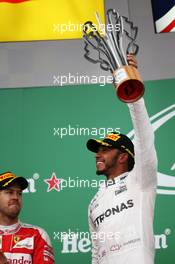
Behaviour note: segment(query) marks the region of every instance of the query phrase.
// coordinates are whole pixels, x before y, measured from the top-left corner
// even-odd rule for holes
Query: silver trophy
[[[101,68],[112,73],[114,78],[114,84],[116,88],[117,95],[122,102],[130,103],[136,101],[143,95],[144,91],[144,87],[143,82],[138,71],[134,66],[128,65],[127,58],[127,54],[131,54],[136,55],[139,48],[137,44],[135,43],[138,31],[138,28],[133,25],[133,22],[129,21],[128,17],[121,16],[113,9],[109,9],[107,12],[107,21],[106,25],[103,25],[97,12],[96,13],[96,18],[98,25],[98,31],[96,26],[91,21],[87,21],[84,25],[83,30],[83,38],[85,42],[85,48],[84,46],[85,53],[84,57],[88,60],[93,63],[99,63]]]

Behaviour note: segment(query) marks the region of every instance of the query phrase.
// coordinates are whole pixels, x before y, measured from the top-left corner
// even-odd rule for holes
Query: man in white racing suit
[[[87,143],[87,148],[91,151],[96,153],[96,173],[99,175],[105,175],[108,179],[100,186],[99,190],[89,205],[89,223],[92,241],[92,264],[153,264],[155,250],[153,228],[154,206],[155,202],[157,181],[157,159],[154,144],[154,135],[145,106],[143,98],[138,101],[128,105],[135,133],[134,140],[134,145],[126,135],[114,133],[108,134],[103,140],[89,139]]]

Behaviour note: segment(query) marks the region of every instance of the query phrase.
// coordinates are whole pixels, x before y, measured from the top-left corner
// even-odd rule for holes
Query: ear
[[[128,162],[128,153],[123,152],[123,154],[122,152],[119,156],[119,162],[123,164],[124,163]]]

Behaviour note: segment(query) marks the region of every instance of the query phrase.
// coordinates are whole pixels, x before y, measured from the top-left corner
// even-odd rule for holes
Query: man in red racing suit
[[[51,246],[50,240],[46,232],[42,228],[34,226],[28,224],[24,224],[19,221],[18,216],[20,212],[22,204],[22,191],[29,185],[26,179],[22,177],[17,177],[13,174],[9,172],[6,173],[0,174],[0,251],[2,260],[1,260],[0,264],[7,264],[5,263],[13,264],[54,264],[54,257],[53,250]]]
[[[45,263],[50,264],[54,263],[53,251],[51,247],[50,240],[47,234],[44,230],[39,227],[33,226],[28,224],[24,224],[19,222],[15,224],[10,226],[0,226],[0,247],[2,251],[5,255],[8,260],[8,263],[13,264],[18,264],[16,263],[23,264],[37,264]]]

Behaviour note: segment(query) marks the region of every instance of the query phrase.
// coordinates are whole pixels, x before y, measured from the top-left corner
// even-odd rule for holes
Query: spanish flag
[[[91,21],[97,23],[95,17],[95,12],[97,11],[104,22],[104,0],[35,0],[0,0],[0,42],[19,41],[48,40],[65,39],[69,39],[82,38],[82,32],[83,24],[87,21]]]

